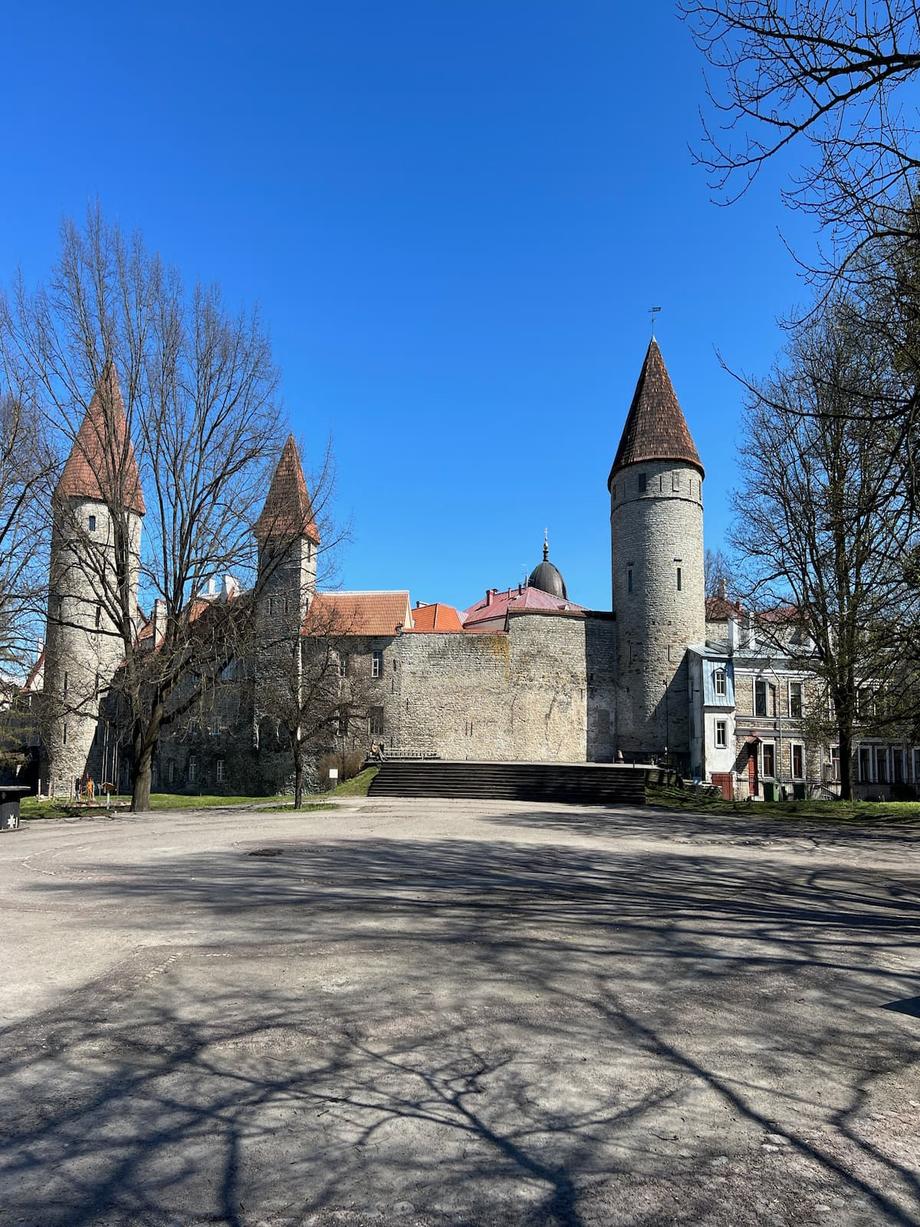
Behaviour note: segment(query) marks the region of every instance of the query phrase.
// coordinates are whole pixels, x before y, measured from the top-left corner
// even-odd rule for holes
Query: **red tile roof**
[[[692,464],[703,474],[703,468],[665,366],[657,341],[653,338],[649,344],[608,481],[608,488],[618,471],[628,465],[656,460],[675,461]]]
[[[462,617],[464,630],[475,628],[477,624],[503,618],[507,612],[525,612],[529,611],[552,612],[582,612],[585,608],[569,600],[557,597],[536,588],[522,585],[501,592],[493,590],[490,599],[486,596],[466,610]]]
[[[291,433],[285,443],[271,482],[265,504],[254,526],[255,535],[260,542],[285,538],[291,539],[306,537],[315,544],[319,544],[320,538],[304,476],[296,441]]]
[[[740,602],[734,602],[720,596],[706,597],[705,606],[705,616],[707,621],[725,621],[730,618],[736,619],[744,613]]]
[[[318,593],[312,601],[302,628],[302,634],[369,636],[395,636],[398,627],[412,628],[409,591],[366,591],[352,592]]]
[[[115,368],[110,363],[102,375],[76,436],[56,489],[56,497],[93,499],[111,505],[122,505],[140,515],[145,515],[145,507],[135,455],[127,429],[123,400]]]
[[[412,612],[414,631],[420,631],[459,632],[463,629],[460,616],[454,607],[440,603],[417,606]]]

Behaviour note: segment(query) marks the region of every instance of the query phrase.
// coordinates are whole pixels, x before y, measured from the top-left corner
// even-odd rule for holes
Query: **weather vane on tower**
[[[656,318],[662,309],[660,305],[656,306],[652,306],[648,312],[650,318],[651,330],[651,335],[652,339],[655,339],[655,330]]]

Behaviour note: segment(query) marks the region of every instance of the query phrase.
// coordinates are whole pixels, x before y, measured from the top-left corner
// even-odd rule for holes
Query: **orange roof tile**
[[[139,515],[145,515],[145,507],[135,455],[127,429],[124,406],[116,371],[112,364],[108,364],[99,382],[76,436],[56,489],[56,497],[93,499],[111,505],[122,505]]]
[[[662,357],[657,341],[653,338],[649,344],[608,481],[608,487],[618,471],[628,465],[656,460],[679,461],[693,465],[703,474],[703,468]]]
[[[319,593],[314,598],[304,621],[302,634],[315,634],[365,636],[393,636],[399,627],[412,628],[412,616],[408,591],[368,591],[354,592]]]
[[[286,441],[272,479],[264,506],[254,526],[255,536],[262,542],[284,538],[294,539],[304,536],[318,546],[320,538],[304,476],[296,441],[291,433]]]
[[[436,602],[431,604],[418,606],[412,611],[413,627],[414,631],[425,631],[458,632],[462,630],[462,624],[458,612],[455,608],[445,604]]]

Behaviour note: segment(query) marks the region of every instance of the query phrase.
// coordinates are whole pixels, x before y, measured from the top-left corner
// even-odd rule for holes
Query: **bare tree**
[[[20,672],[39,633],[41,608],[47,589],[47,568],[45,518],[51,481],[56,466],[41,416],[17,395],[9,391],[0,397],[0,670]]]
[[[710,169],[712,187],[726,200],[736,199],[766,162],[794,146],[805,145],[804,167],[783,194],[787,204],[814,212],[831,231],[848,260],[879,236],[901,236],[912,218],[903,205],[913,197],[919,170],[916,115],[903,89],[920,69],[920,10],[913,0],[796,0],[681,0],[680,10],[689,23],[694,40],[714,70],[716,84],[708,86],[709,97],[721,122],[718,127],[707,126],[701,160]]]
[[[102,610],[100,634],[117,637],[123,660],[118,682],[130,715],[133,809],[149,808],[152,759],[164,722],[177,718],[179,686],[186,704],[189,681],[221,670],[232,651],[232,635],[196,625],[191,613],[213,580],[231,571],[255,581],[255,548],[251,532],[278,437],[277,376],[266,335],[256,314],[227,311],[216,288],[185,289],[177,272],[148,251],[139,236],[126,237],[95,210],[82,229],[69,222],[63,227],[61,255],[47,285],[30,294],[21,281],[3,305],[0,321],[5,361],[70,449],[86,450],[86,437],[79,434],[93,395],[97,397],[93,427],[99,445],[90,450],[100,497],[112,530],[102,545],[75,522],[65,526]],[[143,625],[135,595],[138,584],[142,599],[158,611],[153,648],[140,634]],[[137,522],[146,500],[142,538]],[[140,482],[147,500],[135,492]],[[136,448],[140,472],[132,463]]]
[[[851,796],[853,738],[858,726],[902,727],[914,718],[918,661],[915,630],[920,612],[920,593],[910,571],[919,539],[916,513],[901,476],[902,454],[892,447],[882,428],[862,412],[854,413],[853,397],[885,399],[893,375],[886,350],[851,309],[837,304],[799,330],[782,362],[762,384],[751,387],[744,433],[751,443],[742,450],[743,484],[736,501],[737,520],[732,543],[746,562],[750,598],[764,607],[786,606],[791,614],[783,627],[784,643],[824,684],[839,742],[843,797]],[[869,707],[864,696],[870,692],[880,697]],[[790,624],[800,633],[790,642]]]
[[[301,807],[308,768],[316,756],[344,743],[350,733],[367,731],[369,690],[350,660],[356,648],[356,611],[349,608],[347,597],[326,593],[312,597],[299,635],[260,640],[256,689],[261,743],[265,749],[271,736],[275,747],[289,757],[294,781],[294,806]]]
[[[725,553],[720,549],[716,550],[706,549],[704,559],[704,573],[705,593],[707,597],[720,597],[726,599],[734,595],[734,583],[732,567]]]

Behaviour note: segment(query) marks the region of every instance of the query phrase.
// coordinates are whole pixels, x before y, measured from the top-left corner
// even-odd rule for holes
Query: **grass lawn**
[[[378,767],[367,768],[351,779],[343,781],[326,795],[338,797],[362,797],[367,795],[370,784],[378,772]]]
[[[26,797],[21,801],[21,814],[23,818],[59,818],[76,816],[104,814],[106,810],[104,799],[90,806],[72,800]],[[171,810],[253,805],[266,798],[247,796],[194,795],[153,793],[151,797],[151,810]],[[126,810],[130,802],[129,796],[112,796],[109,812]]]
[[[276,798],[274,805],[271,798],[248,796],[196,795],[153,793],[151,797],[151,810],[176,810],[225,807],[230,806],[257,806],[263,810],[283,810],[291,807],[288,799]],[[48,818],[53,819],[104,814],[107,810],[103,800],[91,806],[74,801],[33,797],[25,797],[21,804],[21,814],[24,819]],[[350,780],[344,781],[327,793],[309,797],[300,811],[312,811],[330,808],[328,798],[366,796],[369,785],[377,772],[377,768],[369,768]],[[130,802],[129,796],[112,796],[108,812],[126,810]]]
[[[704,813],[803,819],[831,822],[849,821],[864,822],[900,822],[920,819],[920,802],[873,802],[869,801],[793,800],[770,802],[728,801],[722,798],[701,795],[693,790],[671,787],[649,786],[647,790],[648,805]]]

